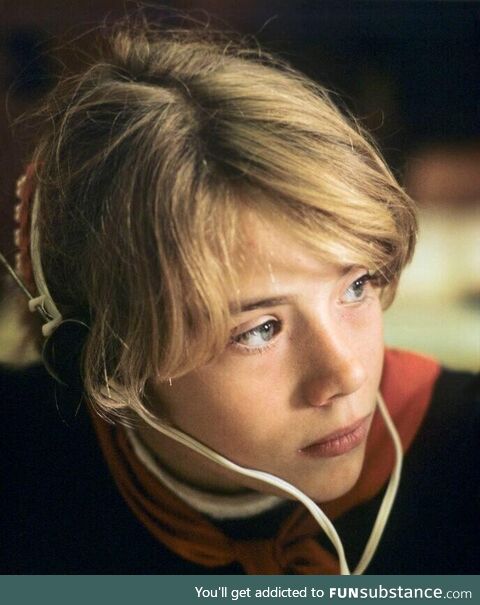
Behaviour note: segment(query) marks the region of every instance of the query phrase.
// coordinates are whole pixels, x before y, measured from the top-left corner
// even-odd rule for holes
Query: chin
[[[358,477],[356,479],[350,482],[328,487],[324,490],[316,490],[311,493],[305,492],[312,500],[318,504],[327,503],[338,499],[347,494],[353,488],[357,481]]]
[[[363,467],[364,457],[364,447],[361,451],[357,451],[350,459],[338,460],[336,464],[331,464],[332,468],[321,473],[321,478],[308,480],[308,485],[298,487],[318,504],[326,503],[339,498],[348,493],[356,484],[360,476]]]

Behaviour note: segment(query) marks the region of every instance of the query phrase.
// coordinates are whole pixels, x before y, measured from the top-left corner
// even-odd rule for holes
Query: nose
[[[323,326],[315,330],[306,344],[303,352],[307,357],[304,367],[309,369],[305,376],[302,387],[302,400],[312,406],[318,407],[331,404],[335,399],[355,393],[363,384],[367,377],[365,362],[355,350],[348,336],[333,329],[327,329]]]

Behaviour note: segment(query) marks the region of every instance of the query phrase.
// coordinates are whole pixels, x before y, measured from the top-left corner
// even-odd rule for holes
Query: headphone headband
[[[46,337],[50,336],[63,319],[62,315],[55,304],[47,286],[43,271],[41,262],[40,241],[40,237],[38,225],[38,220],[40,201],[39,189],[37,185],[33,194],[33,202],[31,215],[30,232],[30,253],[33,277],[39,296],[29,301],[29,308],[32,312],[36,311],[39,307],[44,310],[49,319],[42,327],[42,334]]]
[[[16,283],[29,300],[28,307],[31,312],[38,312],[45,323],[42,326],[42,333],[44,337],[48,338],[63,320],[61,313],[55,304],[47,286],[41,263],[40,240],[38,221],[40,202],[39,190],[35,183],[34,174],[34,165],[30,164],[27,168],[25,174],[18,179],[16,189],[16,195],[19,201],[15,208],[15,219],[17,226],[15,233],[15,243],[18,247],[18,252],[16,256],[16,269],[12,267],[4,255],[0,251],[0,260]],[[37,290],[38,296],[33,295],[32,290]]]

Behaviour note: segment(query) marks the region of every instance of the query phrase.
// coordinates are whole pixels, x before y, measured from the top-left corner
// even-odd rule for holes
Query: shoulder
[[[13,368],[8,366],[0,365],[0,430],[2,434],[2,442],[4,446],[9,435],[16,435],[17,439],[21,435],[25,436],[36,433],[41,429],[41,425],[48,423],[50,419],[54,417],[55,385],[41,364],[20,368]]]
[[[442,368],[435,385],[434,391],[432,397],[432,403],[438,406],[446,406],[449,402],[453,403],[457,406],[473,406],[472,410],[480,405],[480,373],[473,373],[465,371],[459,371]],[[444,411],[447,413],[455,411],[455,407],[450,406]]]
[[[403,350],[388,348],[385,352],[385,358],[382,385],[393,391],[401,391],[406,394],[412,395],[428,388],[431,390],[432,399],[443,401],[445,398],[478,399],[480,391],[480,373],[457,370],[452,370],[442,366],[436,359],[425,355]]]
[[[109,471],[99,446],[81,392],[63,388],[52,379],[40,364],[16,370],[0,365],[0,460],[2,487],[2,505],[0,563],[0,573],[118,573],[202,573],[202,569],[177,557],[156,541],[127,506]]]
[[[448,425],[452,429],[451,423],[467,425],[469,430],[478,427],[478,419],[480,412],[480,374],[464,371],[452,370],[442,367],[440,363],[432,358],[411,352],[392,349],[386,349],[385,360],[381,386],[381,391],[396,421],[416,425],[413,435],[419,428],[423,431],[434,425],[437,432]]]
[[[395,352],[395,370],[390,387],[414,395],[409,402],[409,407],[417,406],[418,394],[430,390],[429,397],[413,440],[405,455],[400,487],[382,543],[378,560],[382,570],[396,569],[396,573],[428,573],[453,574],[476,573],[480,564],[480,540],[478,520],[480,497],[480,376],[468,372],[448,370],[428,359],[410,354],[406,356]],[[411,368],[402,374],[401,367]],[[412,365],[418,369],[423,371],[412,371]],[[374,564],[371,572],[378,571]],[[406,413],[400,419],[408,417]]]
[[[41,364],[37,364],[23,367],[16,367],[0,364],[0,392],[2,396],[2,405],[11,403],[15,400],[28,395],[35,396],[45,389],[46,386],[51,384],[51,379]]]
[[[455,452],[464,451],[470,460],[480,460],[480,448],[477,447],[480,439],[480,374],[474,374],[469,372],[455,371],[443,368],[435,382],[429,407],[419,436],[424,440],[428,440],[431,448],[435,447],[443,448],[447,445]]]
[[[452,370],[444,367],[436,360],[426,356],[406,351],[388,349],[385,354],[385,361],[381,387],[382,392],[395,418],[398,423],[416,423],[417,427],[413,433],[415,437],[414,443],[428,443],[428,447],[431,452],[436,446],[444,449],[447,443],[457,452],[467,443],[480,436],[480,374],[466,371]],[[478,454],[471,452],[471,456]]]
[[[13,368],[0,365],[0,426],[2,444],[6,447],[11,447],[11,451],[21,451],[22,447],[30,452],[30,458],[34,455],[36,447],[43,443],[47,436],[50,443],[60,438],[64,438],[69,426],[75,425],[82,398],[81,392],[63,387],[54,381],[40,363],[29,367],[19,368]]]
[[[81,393],[67,390],[52,379],[41,364],[18,369],[0,366],[0,452],[3,482],[13,491],[21,490],[33,498],[37,495],[48,496],[48,484],[57,480],[59,472],[77,467],[80,459],[84,460],[93,440],[88,438],[87,421]]]
[[[452,533],[452,542],[469,544],[472,559],[474,551],[477,562],[480,558],[477,540],[480,536],[477,518],[480,499],[480,374],[442,369],[434,385],[430,402],[427,411],[411,449],[407,454],[405,461],[405,483],[410,483],[412,493],[422,487],[425,508],[430,516],[436,518],[444,533]],[[472,543],[472,536],[476,536],[476,540]]]

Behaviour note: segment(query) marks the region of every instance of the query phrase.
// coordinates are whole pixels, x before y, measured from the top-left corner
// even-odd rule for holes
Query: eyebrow
[[[292,302],[293,296],[282,296],[278,297],[273,297],[262,299],[247,300],[239,303],[230,303],[229,308],[232,315],[236,315],[256,309],[266,308],[288,304]],[[356,265],[345,265],[340,268],[341,274],[342,276],[346,275],[356,267]]]
[[[283,296],[281,297],[275,297],[241,302],[240,305],[232,304],[231,303],[230,307],[232,314],[238,314],[249,311],[257,309],[264,308],[286,304],[292,301],[291,297]]]

